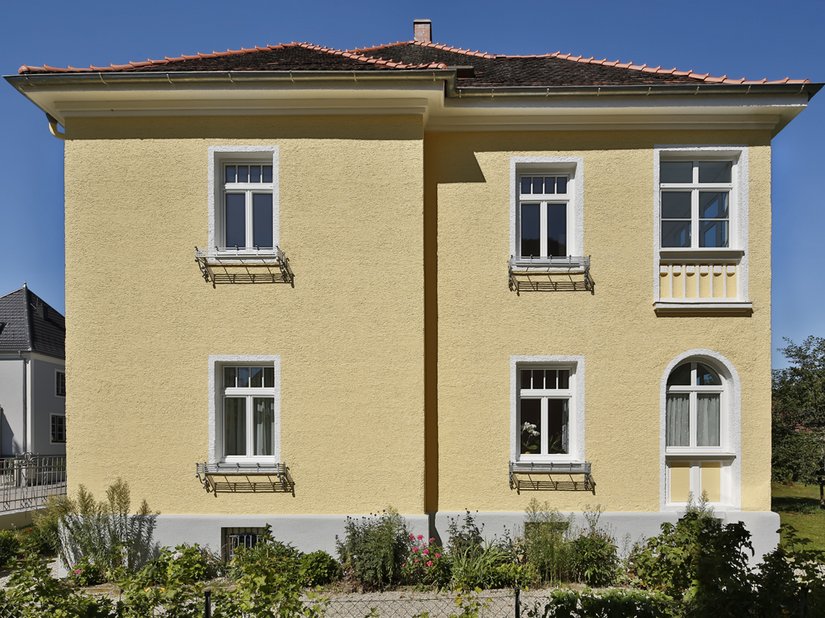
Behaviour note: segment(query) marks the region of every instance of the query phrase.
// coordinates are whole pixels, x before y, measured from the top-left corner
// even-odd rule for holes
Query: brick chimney
[[[414,19],[414,41],[419,42],[428,43],[432,43],[432,22],[428,19]]]

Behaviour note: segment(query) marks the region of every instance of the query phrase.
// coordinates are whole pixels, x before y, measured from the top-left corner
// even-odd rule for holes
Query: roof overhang
[[[392,71],[192,72],[122,72],[35,74],[5,76],[8,82],[48,115],[63,124],[76,117],[207,115],[296,115],[411,114],[423,116],[426,130],[508,130],[563,129],[567,130],[650,129],[746,129],[767,130],[775,134],[803,110],[823,84],[726,84],[504,88],[457,88],[456,83],[459,68]]]

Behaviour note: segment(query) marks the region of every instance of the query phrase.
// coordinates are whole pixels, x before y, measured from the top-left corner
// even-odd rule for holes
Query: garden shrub
[[[64,565],[70,568],[83,562],[95,565],[109,581],[121,576],[123,572],[134,573],[157,554],[157,546],[152,542],[157,514],[151,512],[144,499],[136,514],[131,514],[131,499],[128,484],[119,479],[106,490],[107,500],[99,502],[81,485],[76,500],[71,500],[62,518],[59,533],[60,544],[59,553]]]
[[[162,548],[157,557],[150,561],[136,574],[129,578],[142,587],[159,586],[170,587],[187,585],[212,579],[221,574],[223,570],[223,565],[218,557],[205,548],[198,545],[181,544],[173,548]]]
[[[341,570],[340,565],[337,560],[327,553],[321,550],[301,555],[300,560],[300,572],[303,585],[310,587],[323,586],[339,579]]]
[[[531,618],[625,618],[629,617],[640,618],[674,618],[680,615],[678,604],[671,598],[661,593],[626,589],[611,589],[602,591],[558,589],[550,592],[548,599],[535,602],[525,615]]]
[[[12,530],[0,530],[0,568],[5,567],[8,562],[16,555],[20,548],[21,544],[16,532]]]
[[[448,531],[448,549],[451,554],[464,554],[468,550],[479,550],[483,547],[484,541],[482,534],[483,526],[479,527],[476,523],[474,516],[468,509],[459,524],[459,518],[449,518]]]
[[[562,516],[546,502],[542,503],[533,498],[527,506],[524,530],[524,545],[526,561],[541,582],[552,583],[572,580],[575,566],[572,545],[568,537],[571,520]]]
[[[35,552],[45,556],[56,556],[59,551],[60,542],[59,533],[59,520],[71,510],[71,501],[65,496],[50,496],[44,509],[32,512],[32,526],[23,531],[23,543],[26,550]]]
[[[618,577],[619,567],[618,551],[613,537],[609,532],[599,527],[599,521],[602,510],[598,506],[595,510],[585,511],[584,516],[588,526],[571,541],[572,564],[571,565],[577,581],[596,587],[605,587],[615,584]]]
[[[451,577],[451,562],[444,549],[437,544],[435,538],[425,539],[423,535],[417,535],[409,534],[409,552],[408,557],[402,567],[402,578],[405,583],[414,585],[433,586],[440,588],[448,587]]]
[[[463,551],[450,553],[450,559],[452,571],[451,584],[452,588],[457,590],[492,589],[513,587],[526,585],[532,578],[533,574],[529,567],[515,563],[510,554],[500,543],[485,543],[480,549],[473,546],[465,547]]]
[[[401,580],[402,568],[409,554],[408,537],[409,533],[404,519],[394,510],[389,509],[380,515],[373,515],[356,519],[347,517],[344,540],[336,537],[339,556],[345,572],[357,580],[365,590],[380,590]]]

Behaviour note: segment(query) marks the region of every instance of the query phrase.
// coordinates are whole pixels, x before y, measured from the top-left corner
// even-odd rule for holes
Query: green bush
[[[305,554],[300,557],[300,569],[302,582],[306,586],[312,587],[325,585],[337,580],[340,576],[340,564],[332,556],[321,550]]]
[[[526,562],[542,583],[556,583],[564,581],[570,581],[573,577],[575,565],[572,544],[568,538],[571,520],[562,516],[545,502],[541,503],[533,498],[527,506],[524,530],[524,545]]]
[[[169,548],[162,548],[157,557],[150,561],[136,575],[126,578],[140,587],[162,586],[167,587],[183,586],[213,579],[223,572],[223,565],[219,558],[206,549],[197,545],[180,544],[173,549]]]
[[[483,525],[480,527],[476,524],[474,515],[467,509],[463,518],[459,522],[459,518],[449,518],[448,531],[448,549],[451,554],[464,554],[468,550],[479,550],[483,547],[484,541],[482,534],[483,529]]]
[[[463,590],[508,588],[518,586],[524,586],[530,582],[534,575],[529,566],[521,565],[514,562],[511,555],[501,544],[493,543],[486,543],[480,548],[473,546],[465,547],[463,551],[450,553],[451,573],[451,587],[456,590]]]
[[[451,560],[443,548],[437,544],[435,538],[425,539],[423,535],[417,535],[409,534],[409,555],[402,567],[402,578],[404,583],[421,586],[434,586],[442,589],[449,585],[451,577]]]
[[[157,514],[151,512],[145,499],[136,514],[131,514],[131,500],[128,484],[119,479],[106,490],[107,500],[99,502],[81,485],[79,489],[77,499],[69,501],[65,513],[61,518],[59,554],[64,564],[68,567],[86,562],[98,568],[108,580],[114,580],[126,573],[134,573],[157,554],[157,547],[152,541]]]
[[[44,556],[54,556],[58,554],[60,545],[59,532],[59,523],[61,518],[71,511],[71,501],[65,496],[52,496],[48,500],[44,509],[34,512],[32,518],[33,525],[24,531],[23,541],[24,547],[27,551],[32,551]]]
[[[0,530],[0,568],[5,567],[8,562],[16,555],[20,548],[21,544],[17,534],[12,530]]]
[[[100,568],[95,564],[90,562],[87,558],[83,558],[78,564],[74,565],[68,570],[67,581],[77,587],[86,587],[100,584],[106,581],[105,575]]]
[[[779,431],[774,426],[772,457],[772,479],[784,483],[816,483],[816,471],[819,469],[825,448],[825,433],[792,430],[785,432]]]
[[[587,590],[579,591],[560,589],[551,592],[547,600],[537,601],[525,614],[530,618],[624,618],[628,617],[641,618],[674,618],[680,615],[678,604],[671,598],[662,593],[623,589],[596,591]]]
[[[409,554],[407,525],[403,518],[395,510],[389,509],[383,513],[358,519],[346,518],[344,539],[336,538],[339,556],[346,574],[354,579],[366,590],[380,590],[397,583],[401,580],[403,566]]]
[[[601,514],[601,508],[590,511],[585,511],[584,515],[588,526],[578,534],[571,542],[572,560],[572,568],[577,581],[596,587],[606,587],[616,583],[619,571],[619,560],[617,548],[612,535],[599,527],[599,521]]]

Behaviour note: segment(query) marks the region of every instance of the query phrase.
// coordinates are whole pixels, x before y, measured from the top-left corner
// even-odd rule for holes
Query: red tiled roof
[[[457,86],[469,88],[658,85],[711,84],[735,85],[810,84],[810,80],[778,80],[719,77],[697,72],[653,67],[615,60],[589,58],[558,52],[533,55],[494,54],[453,47],[445,44],[414,41],[404,41],[350,50],[341,50],[300,42],[190,55],[104,66],[74,67],[20,66],[19,74],[112,73],[136,72],[283,71],[445,70],[451,67],[472,65],[472,75],[461,75],[457,80]]]

